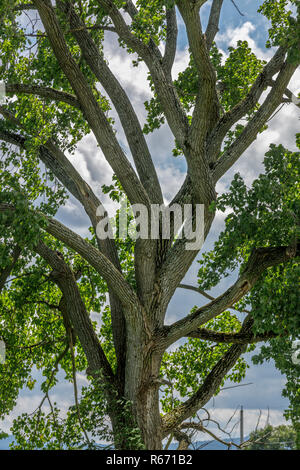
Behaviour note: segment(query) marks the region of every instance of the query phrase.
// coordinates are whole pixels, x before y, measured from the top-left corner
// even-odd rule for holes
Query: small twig
[[[267,123],[271,121],[283,108],[286,103],[284,102],[283,102],[280,108],[266,121]]]
[[[234,0],[231,0],[232,3],[240,15],[244,17],[245,15],[242,13],[237,5]]]
[[[227,427],[234,417],[236,413],[239,408],[240,407],[237,407],[232,415],[227,422],[225,426],[225,430]]]
[[[185,284],[179,284],[178,287],[183,289],[190,290],[194,291],[202,295],[211,301],[216,300],[216,298],[205,292],[205,291],[198,287]],[[232,304],[229,308],[235,310],[239,312],[244,313],[250,314],[251,313],[249,310],[245,309],[241,310],[242,309],[236,309]]]
[[[70,33],[72,33],[84,30],[101,30],[105,31],[116,32],[116,29],[112,26],[92,25],[94,26],[84,26],[77,28],[68,30],[67,32]]]
[[[220,391],[234,388],[246,386],[253,384],[254,383],[249,383],[245,384],[241,384],[233,386],[231,386],[220,389]]]
[[[185,284],[180,284],[178,287],[183,289],[190,290],[194,291],[202,295],[208,299],[211,300],[215,300],[215,298],[208,294],[200,288],[198,287],[192,286]]]
[[[33,348],[42,346],[54,344],[65,341],[66,339],[66,337],[64,337],[59,339],[51,341],[46,341],[44,340],[32,345],[26,346],[19,346],[12,349],[18,349],[22,350],[29,349],[33,349]],[[10,349],[10,347],[8,344],[7,348]]]
[[[260,421],[262,415],[262,411],[260,408],[259,413],[259,415],[255,429],[255,433],[257,432]]]

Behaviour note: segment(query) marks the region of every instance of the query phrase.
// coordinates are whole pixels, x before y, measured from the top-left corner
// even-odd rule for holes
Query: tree
[[[253,441],[248,447],[247,445],[246,450],[296,450],[296,433],[292,426],[288,426],[282,425],[275,427],[269,425],[264,428],[260,430],[255,431],[250,434],[249,442]]]
[[[293,14],[285,1],[263,1],[260,10],[270,22],[268,46],[278,47],[268,64],[258,59],[245,41],[239,41],[225,61],[215,43],[223,1],[213,0],[207,28],[203,30],[200,11],[207,1],[181,1],[55,0],[15,1],[8,3],[1,1],[1,58],[0,73],[6,89],[5,103],[1,105],[0,135],[2,150],[0,185],[1,264],[0,279],[1,301],[0,334],[6,344],[7,360],[0,368],[0,414],[10,412],[23,385],[33,389],[32,366],[44,371],[43,399],[35,414],[19,416],[12,429],[19,448],[67,448],[94,447],[94,437],[111,440],[118,449],[162,449],[162,439],[175,437],[184,447],[184,430],[194,426],[193,418],[228,378],[237,382],[244,376],[246,365],[241,356],[257,342],[268,341],[270,356],[282,345],[289,361],[293,343],[299,336],[299,299],[295,288],[299,274],[299,154],[273,145],[265,158],[265,170],[248,189],[240,176],[236,175],[227,194],[216,195],[216,183],[241,157],[283,102],[298,103],[288,86],[299,63],[299,3],[293,0]],[[216,211],[230,209],[225,228],[212,252],[205,253],[199,267],[198,287],[180,284],[200,249],[186,249],[187,237],[177,235],[175,215],[171,211],[171,237],[163,238],[161,216],[157,238],[109,237],[99,236],[99,224],[112,231],[105,207],[68,158],[83,137],[91,132],[115,175],[113,184],[102,188],[113,199],[126,196],[131,205],[148,209],[164,203],[159,180],[144,134],[154,131],[166,121],[174,137],[174,157],[186,159],[188,170],[184,184],[168,207],[190,205],[193,228],[197,230],[198,206],[204,207],[203,238],[208,236]],[[153,98],[145,104],[149,118],[143,129],[131,102],[103,55],[103,41],[107,31],[116,35],[137,68],[142,61],[147,65]],[[177,287],[195,290],[210,300],[169,326],[164,323],[167,308]],[[70,194],[78,200],[91,221],[90,237],[84,238],[54,218]],[[50,389],[56,384],[59,367],[74,386],[75,404],[63,419],[50,397]],[[177,14],[184,20],[189,44],[190,64],[174,81],[171,73],[177,45]],[[219,297],[213,298],[205,292],[236,268],[240,273],[236,282]],[[299,410],[298,366],[290,363],[289,396],[293,410]],[[123,151],[110,114],[111,105],[115,108],[126,136],[134,166]],[[78,396],[76,372],[86,370],[90,383]],[[101,313],[101,327],[91,320],[90,312]],[[180,346],[172,353],[168,348],[181,340]],[[242,322],[232,309],[246,315]],[[114,223],[120,228],[120,211]],[[49,414],[42,409],[48,402]]]

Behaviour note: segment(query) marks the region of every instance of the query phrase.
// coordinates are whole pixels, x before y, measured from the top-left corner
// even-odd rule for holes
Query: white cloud
[[[187,47],[182,50],[177,51],[174,63],[172,70],[172,77],[174,80],[177,79],[179,72],[181,72],[187,67],[189,62],[189,58],[188,47]]]
[[[162,187],[163,193],[165,199],[165,203],[168,204],[180,188],[184,180],[185,174],[178,168],[174,165],[166,167],[165,168],[159,167],[157,169],[158,176]]]
[[[228,27],[224,33],[218,35],[216,39],[217,44],[220,44],[223,49],[225,48],[224,56],[227,56],[227,47],[236,47],[236,45],[239,40],[243,41],[247,41],[249,46],[252,50],[260,59],[269,60],[272,56],[274,52],[272,49],[265,49],[263,50],[258,46],[256,41],[251,37],[251,33],[255,32],[257,28],[251,21],[247,21],[241,26],[236,28]]]

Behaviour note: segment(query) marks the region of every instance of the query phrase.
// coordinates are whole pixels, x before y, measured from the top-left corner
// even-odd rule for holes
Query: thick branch
[[[297,67],[296,65],[289,63],[285,63],[281,69],[274,86],[269,93],[266,99],[259,109],[240,135],[231,146],[227,149],[216,163],[213,173],[214,181],[217,182],[239,158],[255,139],[267,121],[276,110],[281,103],[283,94],[284,94],[288,84]]]
[[[115,173],[118,177],[131,203],[142,203],[148,206],[148,198],[145,191],[133,169],[130,163],[127,159],[118,142],[112,128],[107,119],[104,113],[99,106],[95,97],[82,72],[71,54],[65,41],[63,33],[60,27],[54,11],[49,1],[34,0],[34,4],[37,6],[39,13],[53,50],[56,57],[62,70],[68,79],[76,95],[86,119],[90,126],[105,157]]]
[[[40,146],[39,150],[40,160],[44,163],[79,202],[81,202],[92,223],[96,233],[97,222],[101,219],[96,215],[98,207],[102,207],[102,212],[105,218],[106,212],[100,201],[96,196],[89,185],[85,182],[69,160],[54,142],[50,140],[44,145]],[[116,353],[118,360],[118,373],[123,370],[122,364],[124,360],[125,343],[126,339],[124,318],[120,301],[113,293],[112,289],[108,286],[111,309],[112,325],[114,342]],[[114,240],[109,238],[103,239],[96,237],[100,251],[110,260],[120,272],[121,268]],[[20,135],[5,131],[0,131],[0,139],[24,148],[26,139]],[[6,113],[6,117],[15,123],[21,125],[14,118]]]
[[[192,249],[186,250],[186,244],[190,242],[183,236],[182,239],[178,239],[169,250],[160,270],[157,275],[158,282],[161,286],[163,294],[161,301],[162,311],[166,308],[175,291],[187,272],[192,263],[199,252],[199,249],[191,250]],[[208,234],[214,218],[214,213],[209,211],[205,206],[204,221],[204,227],[198,227],[198,231],[203,230],[204,234],[204,241]],[[190,191],[185,194],[182,194],[182,199],[180,199],[180,203],[192,204],[193,202]],[[186,189],[188,190],[188,177]]]
[[[227,133],[236,122],[237,122],[253,109],[258,102],[269,81],[275,74],[279,72],[284,62],[286,54],[286,48],[282,46],[283,47],[278,48],[271,60],[266,65],[255,81],[246,97],[232,109],[222,117],[209,137],[207,146],[209,154],[209,160],[214,161],[216,160],[220,151],[222,143]]]
[[[195,203],[204,203],[208,205],[215,199],[215,193],[207,158],[206,153],[206,142],[207,136],[215,126],[219,118],[219,103],[216,88],[216,74],[213,66],[210,60],[209,53],[202,30],[199,12],[197,8],[188,0],[183,0],[177,5],[185,23],[190,49],[196,66],[199,79],[199,83],[190,131],[184,149],[184,153],[187,160],[189,173],[191,180],[194,199]]]
[[[283,65],[287,50],[286,48],[282,46],[276,52],[272,58],[264,68],[255,81],[246,97],[239,103],[222,117],[210,135],[207,144],[208,157],[210,162],[216,161],[221,150],[222,143],[226,135],[231,128],[236,123],[254,108],[258,102],[263,92],[268,85],[268,83],[275,74],[279,72]]]
[[[123,7],[125,11],[129,14],[132,19],[138,14],[138,12],[137,8],[136,8],[134,3],[130,0],[126,0],[124,3]]]
[[[212,46],[214,40],[219,30],[219,23],[221,11],[223,3],[223,0],[213,0],[213,3],[211,9],[208,23],[205,35],[206,35],[206,45],[208,50],[210,50]]]
[[[107,382],[112,385],[114,384],[114,376],[109,363],[102,349],[101,345],[92,325],[89,315],[82,300],[73,272],[61,256],[41,242],[36,246],[36,251],[40,256],[46,260],[53,270],[51,277],[57,283],[63,294],[67,307],[69,317],[75,332],[79,339],[87,358],[91,375],[95,375],[95,378],[99,377],[99,371],[102,371]]]
[[[293,102],[296,106],[300,107],[300,100],[291,90],[287,88],[284,93],[284,95],[289,99],[283,102],[289,102],[289,103]],[[275,86],[276,82],[275,80],[270,79],[269,81],[268,79],[267,85],[271,87]]]
[[[49,139],[45,144],[40,146],[39,151],[40,159],[53,173],[70,193],[82,204],[85,210],[88,215],[95,230],[100,219],[96,214],[98,208],[101,207],[105,218],[106,214],[105,208],[95,194],[92,189],[85,181],[53,140]],[[117,268],[121,270],[117,252],[114,241],[108,238],[104,240],[97,238],[100,249]],[[26,138],[20,135],[0,129],[0,139],[18,146],[25,149]],[[20,126],[22,126],[15,117],[7,111],[0,110],[1,113],[12,122]]]
[[[216,76],[214,68],[211,62],[204,35],[203,35],[199,12],[188,0],[181,0],[178,5],[179,10],[184,20],[188,37],[189,44],[197,70],[199,78],[199,90],[197,95],[191,131],[190,132],[190,142],[196,148],[201,145],[206,137],[207,132],[214,123],[215,125],[215,120],[218,116],[218,111],[219,107],[216,89]]]
[[[124,129],[141,181],[151,201],[157,203],[162,203],[163,199],[161,190],[154,165],[137,117],[135,112],[124,90],[107,65],[104,59],[100,54],[89,33],[84,29],[74,34],[78,43],[82,50],[83,56],[93,72],[99,80],[109,95],[117,111]],[[155,270],[156,242],[151,240],[138,240],[135,252],[136,254],[136,268],[138,291],[143,293],[152,289]],[[83,24],[69,3],[58,1],[57,4],[62,10],[69,20],[71,28],[75,28],[83,26]],[[124,26],[122,16],[120,20],[118,11],[116,15],[120,25],[126,29],[127,25]],[[146,302],[146,299],[141,295],[142,302]],[[146,257],[143,253],[147,253]]]
[[[39,155],[41,160],[53,173],[70,193],[82,204],[86,212],[89,216],[92,224],[95,229],[99,220],[96,213],[98,207],[103,207],[100,200],[97,198],[92,189],[83,179],[68,159],[55,143],[52,139],[45,144],[40,146],[39,151]],[[120,269],[117,253],[113,240],[109,239],[101,240],[99,238],[98,242],[101,250],[111,261],[114,265]],[[0,130],[0,139],[18,146],[25,149],[26,138],[20,135],[4,130]],[[105,212],[103,208],[103,213]]]
[[[208,304],[200,308],[193,313],[178,321],[170,326],[165,326],[161,333],[165,338],[166,348],[182,337],[187,335],[194,330],[238,302],[253,286],[263,272],[268,268],[275,265],[287,262],[299,254],[299,247],[297,252],[295,247],[275,247],[273,248],[260,248],[254,249],[248,261],[247,265],[239,278],[234,285],[230,287],[227,291]]]
[[[83,57],[109,96],[116,109],[125,133],[135,164],[138,173],[142,183],[146,190],[152,202],[162,203],[162,194],[155,168],[138,119],[133,107],[126,93],[115,76],[111,71],[84,24],[78,16],[70,2],[57,1],[57,5],[64,13],[67,17],[75,37],[82,51]]]
[[[251,344],[266,341],[270,339],[274,338],[279,335],[273,332],[268,332],[263,334],[257,335],[252,334],[254,333],[228,333],[218,332],[211,330],[203,328],[198,328],[197,330],[193,331],[185,336],[193,338],[198,338],[204,340],[211,341],[217,343],[242,344]]]

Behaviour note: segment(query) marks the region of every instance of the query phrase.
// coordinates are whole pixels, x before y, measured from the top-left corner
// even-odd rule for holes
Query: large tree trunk
[[[132,412],[137,425],[140,430],[142,439],[146,448],[153,450],[162,448],[161,421],[159,406],[159,374],[162,356],[163,352],[159,348],[152,338],[152,334],[154,327],[149,316],[144,310],[140,310],[138,318],[127,328],[127,347],[125,377],[125,399],[132,401]]]

